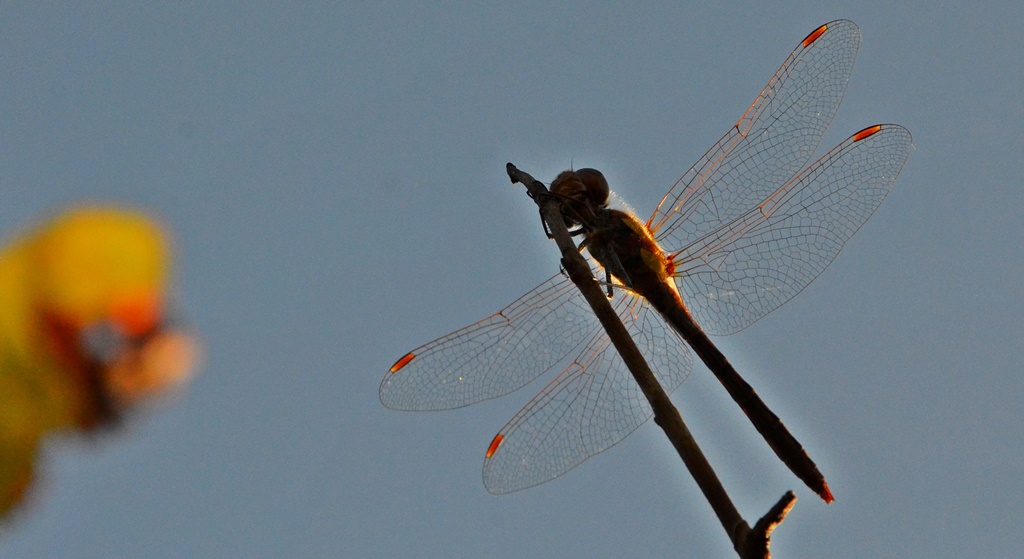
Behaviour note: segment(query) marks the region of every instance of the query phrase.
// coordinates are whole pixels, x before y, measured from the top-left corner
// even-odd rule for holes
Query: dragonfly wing
[[[491,493],[509,493],[554,479],[620,441],[653,416],[653,411],[606,334],[601,331],[594,335],[574,362],[562,372],[505,425],[492,443],[484,462],[483,477],[485,485]],[[665,390],[670,393],[684,381],[692,366],[692,356],[687,346],[665,323],[659,313],[640,297],[623,292],[614,306]]]
[[[889,124],[870,127],[850,137],[830,151],[756,207],[686,247],[675,256],[677,283],[694,318],[708,334],[723,335],[739,331],[777,308],[801,291],[832,262],[848,239],[865,223],[891,190],[913,147],[910,133],[901,126]]]
[[[576,287],[564,276],[556,275],[494,315],[417,348],[398,361],[388,372],[381,383],[379,395],[383,405],[393,409],[426,411],[457,408],[506,394],[524,386],[572,354],[599,329],[600,324]]]
[[[764,199],[777,188],[788,181],[807,164],[832,120],[847,89],[860,40],[860,31],[852,21],[839,20],[823,25],[801,42],[771,79],[745,114],[666,194],[648,224],[660,245],[669,252],[707,234],[719,225],[730,221]]]

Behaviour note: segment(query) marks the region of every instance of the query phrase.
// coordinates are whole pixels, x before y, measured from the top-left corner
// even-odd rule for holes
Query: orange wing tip
[[[489,446],[486,454],[486,458],[489,459],[495,454],[501,445],[504,439],[503,435],[499,433],[493,439]]]
[[[853,139],[854,142],[860,141],[864,139],[873,135],[878,132],[882,129],[882,125],[875,125],[864,129],[854,134]]]
[[[411,353],[408,353],[397,361],[395,364],[393,364],[389,370],[391,373],[395,373],[404,367],[415,358],[415,354]]]
[[[825,33],[828,27],[827,24],[821,26],[813,31],[804,39],[802,43],[803,47],[808,47],[818,39],[821,35]]]
[[[831,504],[835,500],[833,495],[828,486],[827,483],[823,482],[823,487],[819,494],[826,504]]]

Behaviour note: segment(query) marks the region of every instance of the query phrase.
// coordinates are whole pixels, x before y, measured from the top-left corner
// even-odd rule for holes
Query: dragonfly
[[[783,462],[827,503],[834,498],[821,473],[800,444],[714,346],[707,335],[728,335],[746,328],[791,299],[824,271],[890,192],[913,148],[910,132],[896,124],[877,124],[857,132],[809,164],[847,89],[860,39],[860,30],[852,21],[838,20],[817,27],[798,44],[740,119],[672,186],[645,223],[626,210],[608,209],[609,187],[601,172],[589,168],[563,172],[551,184],[551,194],[561,199],[565,223],[581,236],[593,268],[605,278],[614,307],[667,394],[682,385],[693,366],[692,348],[716,376]],[[487,490],[500,495],[551,481],[621,441],[651,418],[653,411],[577,287],[560,272],[497,313],[410,351],[391,366],[380,385],[380,401],[389,409],[425,411],[454,409],[512,393],[559,366],[561,371],[500,430],[486,449],[482,476]]]

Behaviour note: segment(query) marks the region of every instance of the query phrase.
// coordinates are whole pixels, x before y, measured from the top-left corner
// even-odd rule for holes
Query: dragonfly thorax
[[[671,260],[661,248],[645,225],[629,212],[612,209],[603,209],[597,212],[584,241],[584,245],[593,257],[609,272],[625,285],[637,292],[646,296],[654,289],[660,289],[670,282],[674,266]]]

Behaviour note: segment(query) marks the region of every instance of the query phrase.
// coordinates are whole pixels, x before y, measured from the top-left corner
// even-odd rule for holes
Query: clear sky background
[[[743,515],[752,523],[789,488],[800,498],[772,541],[776,557],[995,557],[1019,555],[1024,502],[1022,327],[1024,80],[1021,2],[843,2],[772,3],[526,4],[514,7],[402,4],[324,8],[217,3],[215,7],[127,4],[5,6],[0,17],[0,223],[8,234],[75,200],[113,200],[150,209],[176,232],[182,313],[204,338],[207,364],[186,398],[170,408],[142,415],[124,433],[52,447],[38,504],[1,535],[0,557],[207,558],[242,557],[731,557],[731,545],[702,495],[653,423],[557,481],[508,496],[490,496],[479,479],[483,453],[495,432],[543,385],[539,382],[507,397],[449,413],[400,413],[382,408],[376,390],[387,368],[408,350],[499,309],[558,270],[557,248],[543,237],[534,205],[504,174],[507,160],[545,180],[571,165],[600,167],[621,196],[645,217],[672,183],[738,119],[799,40],[826,20],[850,18],[864,36],[848,93],[822,149],[873,123],[897,122],[912,130],[916,147],[891,196],[828,270],[796,299],[742,333],[715,341],[815,457],[838,499],[826,507],[778,461],[702,364],[673,397]]]

